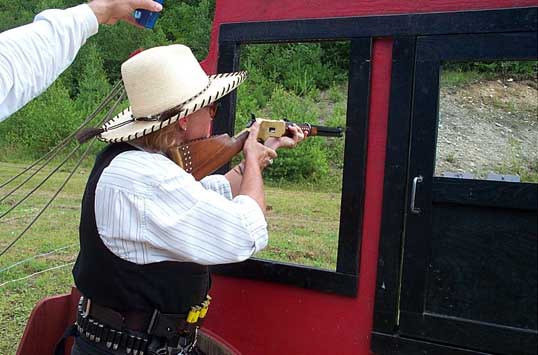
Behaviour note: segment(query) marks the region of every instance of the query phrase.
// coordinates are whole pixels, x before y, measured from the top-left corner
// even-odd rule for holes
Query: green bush
[[[1,1],[0,4],[0,32],[6,31],[6,30],[26,24],[32,21],[32,20],[35,15],[33,11],[35,5],[31,2]]]
[[[344,138],[326,138],[324,149],[330,166],[339,169],[343,168],[344,160],[344,152],[345,140]],[[339,101],[335,102],[332,114],[326,120],[324,124],[331,127],[339,127],[344,128],[346,125],[346,107],[347,103],[343,97],[339,96]]]
[[[81,50],[81,56],[83,59],[80,65],[78,87],[78,95],[76,98],[76,106],[80,113],[85,117],[90,114],[109,93],[111,89],[111,85],[108,82],[106,74],[103,67],[103,63],[98,48],[93,44],[89,44]]]
[[[316,137],[308,139],[304,142],[294,149],[282,149],[278,151],[279,156],[271,167],[266,170],[266,176],[270,179],[276,181],[283,180],[292,181],[311,180],[315,181],[321,179],[328,171],[328,164],[324,148],[324,143],[323,139]],[[319,111],[313,101],[307,98],[301,98],[293,94],[286,91],[278,85],[274,90],[266,109],[270,110],[269,116],[273,119],[281,119],[286,118],[291,121],[299,123],[308,122],[314,124],[318,122]]]
[[[314,97],[319,91],[328,88],[336,79],[341,80],[342,74],[347,73],[333,63],[323,61],[324,53],[320,43],[290,43],[286,44],[260,44],[243,46],[241,50],[242,68],[250,72],[249,78],[255,90],[252,94],[262,106],[272,91],[272,85],[277,84],[281,85],[287,90],[301,96],[309,96]]]
[[[214,11],[215,2],[210,0],[199,0],[195,1],[167,2],[155,29],[162,30],[166,39],[171,43],[179,43],[184,44],[190,47],[198,60],[202,60],[207,56],[209,45],[210,34]]]
[[[103,61],[104,68],[110,83],[116,82],[121,79],[121,74],[120,69],[123,62],[128,59],[130,54],[134,51],[138,49],[170,44],[162,30],[158,21],[155,30],[143,30],[125,23],[120,23],[113,26],[101,26],[98,34],[90,40],[95,41]]]
[[[257,117],[263,117],[264,115],[261,111],[260,106],[257,100],[250,94],[251,86],[246,83],[238,87],[238,92],[237,96],[238,98],[236,108],[235,133],[239,132],[245,128],[251,117],[251,114],[253,114]]]
[[[54,147],[75,129],[80,123],[80,115],[77,111],[73,102],[69,96],[68,90],[64,87],[61,81],[56,81],[45,93],[32,101],[22,109],[0,124],[0,145],[7,146],[12,153],[16,152],[15,157],[34,159],[40,157]]]

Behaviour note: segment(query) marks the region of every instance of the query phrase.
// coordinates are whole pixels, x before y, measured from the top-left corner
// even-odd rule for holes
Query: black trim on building
[[[537,209],[538,185],[533,184],[441,178],[433,176],[433,166],[428,163],[434,160],[436,143],[431,133],[437,130],[439,76],[442,61],[536,60],[538,56],[536,12],[537,7],[530,8],[489,11],[471,11],[468,16],[461,14],[455,17],[453,13],[428,15],[431,28],[425,28],[418,32],[406,32],[410,37],[394,37],[393,60],[381,235],[380,239],[372,350],[378,354],[443,354],[474,355],[490,353],[501,354],[535,354],[537,338],[536,329],[507,325],[499,321],[450,316],[428,312],[426,297],[432,297],[428,292],[442,292],[426,285],[432,281],[431,269],[439,266],[431,256],[433,244],[427,231],[432,228],[431,203],[436,208],[437,224],[444,214],[464,208],[463,214],[474,208],[482,208],[482,215],[501,213],[512,209],[517,220],[526,222],[514,229],[514,236],[521,232],[523,242],[528,241],[528,226]],[[421,216],[408,213],[411,181],[417,175],[425,176],[418,189],[416,205],[423,208]],[[533,247],[520,254],[523,262],[513,261],[519,268],[532,263]],[[450,249],[465,243],[465,237],[436,235],[436,238],[448,238]],[[489,234],[488,221],[476,223],[472,219],[460,228],[484,226],[483,234]],[[516,244],[520,239],[503,241],[514,254],[524,247]],[[449,253],[437,239],[435,253]],[[535,269],[531,266],[528,275],[531,281],[535,276]],[[405,239],[413,222],[415,226],[412,235]],[[444,25],[454,19],[452,30]],[[399,27],[389,26],[399,36]],[[531,287],[526,295],[532,299],[533,291]],[[504,223],[503,219],[493,221],[495,225]],[[410,15],[421,21],[423,15]],[[501,318],[488,313],[493,320]],[[463,19],[474,23],[458,23]],[[514,310],[519,316],[523,309]],[[505,299],[510,305],[514,300]],[[462,253],[453,256],[461,258]]]
[[[340,224],[337,261],[337,272],[353,275],[359,275],[360,237],[363,219],[357,216],[363,216],[363,206],[368,127],[369,102],[372,38],[362,38],[352,40],[349,74],[346,131],[345,135],[344,168],[341,202]]]
[[[321,290],[327,292],[348,296],[356,296],[357,276],[336,272],[281,262],[252,258],[240,264],[230,264],[214,266],[210,268],[211,271],[224,275],[274,282],[292,285],[309,289]]]
[[[374,330],[392,332],[396,324],[397,303],[399,291],[400,279],[399,267],[394,266],[400,265],[402,240],[407,191],[407,183],[408,141],[410,133],[412,91],[413,85],[415,46],[415,37],[396,37],[393,43],[393,59],[388,124],[387,145],[385,167],[382,220],[379,249],[378,270],[374,319]]]
[[[219,101],[219,108],[216,116],[213,122],[212,130],[214,134],[232,133],[234,129],[234,119],[228,119],[231,117],[235,117],[237,90],[234,90],[224,98]],[[240,51],[240,45],[235,42],[219,42],[219,58],[217,70],[217,73],[224,73],[238,71],[239,69]],[[214,173],[219,174],[225,174],[230,168],[230,164],[226,164]]]
[[[538,11],[536,7],[496,10],[484,10],[440,13],[393,15],[295,20],[222,24],[220,29],[219,42],[259,43],[299,41],[312,41],[346,39],[357,37],[392,36],[439,35],[444,34],[506,32],[517,32],[533,31],[537,26]]]
[[[351,42],[346,123],[345,160],[343,172],[343,183],[336,271],[322,270],[298,265],[255,259],[239,264],[214,267],[211,269],[216,273],[284,283],[327,292],[350,296],[357,296],[357,284],[363,209],[369,103],[372,37],[352,38],[348,35],[344,38],[333,38],[329,36],[325,39],[341,40],[346,39]],[[239,71],[239,66],[241,38],[235,38],[233,34],[228,34],[225,39],[220,36],[218,72]],[[228,133],[233,135],[236,93],[222,99],[218,117],[213,128],[215,134]],[[287,43],[303,40],[291,28],[284,32]],[[316,24],[308,24],[303,27],[303,33],[317,32]],[[244,26],[251,26],[251,23],[233,24],[235,29],[240,29]],[[230,167],[224,167],[218,172],[222,173]],[[221,32],[229,25],[221,25]]]
[[[404,338],[397,335],[391,335],[377,332],[373,332],[372,337],[372,348],[377,354],[394,355],[410,354],[433,355],[491,355],[491,354],[483,352],[457,347],[414,339]]]

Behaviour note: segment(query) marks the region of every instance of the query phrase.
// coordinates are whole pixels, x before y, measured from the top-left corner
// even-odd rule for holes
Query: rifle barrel
[[[311,125],[312,129],[312,135],[331,137],[342,137],[343,133],[343,129],[340,127],[331,127],[325,126]]]

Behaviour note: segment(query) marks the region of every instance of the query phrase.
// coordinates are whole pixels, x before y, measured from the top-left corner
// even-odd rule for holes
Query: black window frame
[[[355,297],[358,287],[360,241],[361,241],[365,175],[370,81],[370,70],[372,37],[356,38],[345,36],[345,29],[341,26],[336,26],[322,38],[318,38],[318,23],[301,24],[303,32],[298,35],[291,27],[283,26],[278,33],[263,30],[268,23],[222,24],[220,30],[218,72],[230,72],[239,70],[240,46],[245,44],[313,42],[313,39],[341,41],[346,40],[350,41],[350,58],[344,153],[346,157],[344,161],[336,271],[329,270],[271,260],[252,258],[242,263],[213,266],[210,270],[218,274],[289,284],[309,289]],[[234,92],[221,100],[221,108],[213,128],[214,134],[233,133],[235,115],[236,93]],[[254,28],[254,32],[262,31],[263,35],[251,37]],[[225,166],[220,172],[228,170],[230,166]],[[324,24],[333,20],[321,20]]]

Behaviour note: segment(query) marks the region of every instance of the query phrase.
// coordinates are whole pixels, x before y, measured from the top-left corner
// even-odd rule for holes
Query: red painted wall
[[[215,276],[211,293],[215,299],[206,326],[221,336],[245,354],[368,354],[370,334],[372,323],[378,240],[380,221],[387,121],[390,73],[391,65],[392,43],[391,39],[380,39],[375,42],[373,50],[372,87],[370,117],[377,117],[370,122],[365,197],[368,202],[365,214],[360,271],[361,269],[358,297],[354,298],[339,296],[277,284]]]
[[[246,1],[234,0],[216,0],[216,8],[211,35],[210,50],[207,58],[202,64],[208,73],[215,73],[218,53],[218,33],[220,24],[239,22],[253,22],[279,20],[342,17],[369,16],[381,15],[459,11],[538,6],[537,0],[410,0],[278,0],[250,0]]]
[[[360,262],[360,275],[358,297],[352,298],[339,296],[277,284],[215,276],[211,294],[215,297],[205,326],[220,335],[244,354],[290,354],[295,355],[310,354],[370,354],[370,336],[372,325],[382,200],[392,53],[392,39],[380,38],[374,41],[372,68],[364,217]],[[217,0],[216,12],[211,35],[210,52],[202,64],[208,73],[214,73],[217,65],[218,31],[222,23],[314,18],[341,17],[472,10],[516,7],[537,6],[537,0],[494,0],[488,1],[436,0],[398,1],[384,0],[358,1],[342,0]]]

